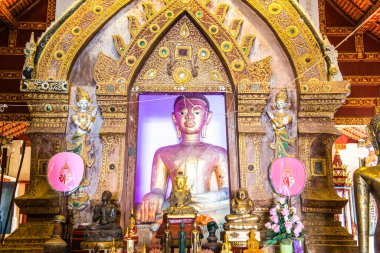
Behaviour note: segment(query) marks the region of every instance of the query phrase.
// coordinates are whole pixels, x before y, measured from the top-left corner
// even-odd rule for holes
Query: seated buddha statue
[[[247,242],[248,249],[244,250],[243,253],[264,253],[264,251],[260,249],[259,248],[259,241],[255,238],[255,234],[254,230],[251,230],[249,238]]]
[[[229,211],[229,188],[227,152],[224,148],[203,142],[201,139],[206,137],[206,129],[212,118],[209,102],[206,97],[200,94],[191,93],[179,96],[174,103],[174,110],[172,117],[177,130],[177,136],[180,140],[180,143],[173,145],[161,147],[155,153],[152,166],[151,187],[150,192],[144,195],[136,216],[137,220],[141,223],[148,222],[155,222],[156,216],[162,212],[169,177],[173,183],[178,171],[182,171],[187,180],[191,197],[188,204],[196,209],[199,214],[208,214],[214,217],[224,217]]]
[[[372,193],[378,207],[380,206],[380,167],[379,163],[375,166],[367,167],[362,167],[355,171],[353,176],[356,207],[356,211],[358,218],[358,222],[357,226],[358,228],[359,252],[364,253],[369,253],[369,223],[370,225],[369,216],[369,207],[370,203],[369,198]],[[367,128],[369,134],[376,154],[379,155],[380,133],[380,114],[378,114],[372,118]],[[375,253],[380,253],[380,224],[378,220],[376,227],[374,238],[374,247]],[[380,217],[380,208],[377,208],[378,212],[376,217]]]
[[[260,217],[252,213],[254,210],[254,205],[252,200],[248,196],[247,190],[243,188],[239,188],[236,192],[234,197],[231,201],[231,214],[227,214],[225,218],[226,222],[223,227],[227,230],[234,229],[240,229],[249,230],[253,229],[257,230],[257,226],[260,220]]]
[[[101,203],[94,206],[92,219],[93,223],[89,227],[84,233],[84,241],[112,241],[113,239],[118,241],[122,239],[122,230],[120,226],[115,223],[117,214],[116,206],[110,202],[113,194],[109,191],[104,191],[102,194],[102,199]]]

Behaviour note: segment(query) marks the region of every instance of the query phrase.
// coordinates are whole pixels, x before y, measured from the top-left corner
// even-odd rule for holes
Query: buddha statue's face
[[[211,118],[211,114],[208,110],[207,105],[203,100],[199,99],[190,98],[190,99],[185,98],[185,99],[179,101],[175,104],[173,115],[172,113],[174,123],[176,124],[180,131],[184,134],[199,134],[204,126]]]
[[[242,190],[238,190],[236,196],[237,194],[237,198],[241,200],[245,200],[247,197],[247,193],[246,191],[241,189]]]
[[[183,189],[186,183],[186,181],[184,177],[180,177],[176,178],[176,185],[178,189]]]

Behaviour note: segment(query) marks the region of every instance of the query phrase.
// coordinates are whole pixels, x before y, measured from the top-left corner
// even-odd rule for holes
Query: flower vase
[[[293,253],[293,246],[291,242],[291,244],[287,244],[283,243],[280,242],[280,253]]]

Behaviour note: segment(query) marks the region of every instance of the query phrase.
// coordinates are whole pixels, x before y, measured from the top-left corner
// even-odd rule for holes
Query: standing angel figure
[[[294,146],[294,138],[290,138],[286,130],[286,126],[292,122],[292,118],[291,114],[287,112],[288,108],[289,108],[287,100],[288,98],[286,89],[281,89],[276,95],[276,111],[274,112],[267,111],[267,114],[270,119],[270,123],[275,133],[275,142],[271,143],[270,146],[271,149],[275,150],[275,158],[288,157],[293,157],[294,155],[288,153],[287,150],[288,146]]]

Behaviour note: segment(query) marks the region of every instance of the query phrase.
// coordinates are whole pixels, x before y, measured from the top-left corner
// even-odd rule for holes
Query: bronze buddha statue
[[[359,253],[368,253],[369,251],[369,201],[370,194],[373,194],[377,206],[380,207],[380,167],[379,163],[375,166],[367,167],[363,167],[355,171],[353,176],[356,207],[356,211],[358,218],[358,227]],[[380,114],[378,114],[372,118],[367,128],[369,134],[377,156],[379,154],[380,132]],[[378,221],[376,228],[374,238],[374,244],[375,253],[380,253],[380,226]],[[377,217],[380,217],[380,209],[378,208],[378,212]]]

